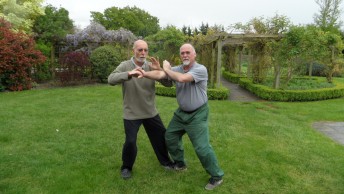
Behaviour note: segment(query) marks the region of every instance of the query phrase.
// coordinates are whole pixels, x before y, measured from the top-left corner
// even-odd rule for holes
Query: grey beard
[[[190,61],[188,60],[184,60],[183,62],[183,66],[186,66],[190,64]]]
[[[147,62],[146,61],[146,59],[136,58],[137,61],[143,63]]]

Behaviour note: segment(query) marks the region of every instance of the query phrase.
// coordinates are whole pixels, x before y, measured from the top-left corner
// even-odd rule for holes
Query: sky
[[[265,18],[271,18],[277,14],[287,16],[294,25],[314,23],[314,14],[319,13],[319,5],[313,0],[172,0],[168,1],[160,0],[76,0],[46,0],[43,5],[50,4],[57,8],[62,7],[69,11],[69,17],[74,21],[74,25],[82,29],[86,28],[90,23],[90,12],[93,11],[104,13],[105,9],[112,7],[122,8],[128,6],[132,7],[135,6],[158,18],[160,27],[165,27],[168,25],[173,25],[179,28],[185,26],[196,27],[200,27],[202,23],[207,24],[210,26],[217,25],[222,25],[225,29],[229,26],[239,22],[245,24],[253,18],[262,16]],[[339,20],[344,21],[344,13]]]

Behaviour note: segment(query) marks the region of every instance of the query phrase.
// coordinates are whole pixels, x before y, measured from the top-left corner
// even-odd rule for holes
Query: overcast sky
[[[293,24],[309,24],[314,22],[313,17],[315,13],[319,13],[319,7],[314,0],[172,0],[168,1],[160,0],[46,0],[43,5],[50,4],[57,8],[62,7],[69,11],[69,16],[74,22],[74,24],[82,29],[89,25],[90,21],[90,12],[95,11],[103,13],[105,9],[115,6],[121,8],[128,6],[132,7],[135,6],[158,18],[160,26],[164,27],[168,25],[173,25],[179,28],[184,26],[199,27],[202,23],[211,25],[222,25],[226,28],[229,26],[238,22],[246,23],[254,17],[262,16],[265,18],[270,18],[277,14],[287,16]],[[341,19],[343,21],[344,15],[343,13]],[[344,9],[342,4],[341,9]]]

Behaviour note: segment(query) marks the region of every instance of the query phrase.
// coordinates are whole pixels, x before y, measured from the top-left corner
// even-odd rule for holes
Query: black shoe
[[[171,162],[165,165],[161,165],[163,166],[165,170],[174,170],[175,164]]]
[[[184,164],[186,163],[180,162],[176,163],[175,162],[174,169],[174,170],[179,171],[186,171],[187,170],[187,166]]]
[[[206,190],[213,190],[213,189],[221,184],[222,184],[223,180],[222,178],[220,179],[218,179],[210,178],[208,183],[205,187]]]
[[[121,170],[121,176],[123,179],[127,179],[131,178],[131,171],[129,169],[125,168]]]

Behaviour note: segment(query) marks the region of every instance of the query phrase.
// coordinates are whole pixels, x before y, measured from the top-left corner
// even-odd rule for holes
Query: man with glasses
[[[129,60],[123,62],[108,76],[108,84],[113,85],[122,84],[123,106],[123,118],[125,133],[125,141],[122,152],[122,159],[121,174],[122,178],[127,179],[131,177],[134,163],[137,155],[137,136],[140,126],[143,125],[148,136],[154,151],[161,165],[165,167],[165,169],[172,169],[172,163],[169,157],[164,138],[166,130],[162,122],[155,105],[155,81],[153,80],[144,78],[140,79],[142,76],[140,69],[144,71],[159,70],[160,66],[159,62],[154,58],[151,58],[152,62],[148,62],[146,59],[148,54],[148,44],[142,40],[138,40],[134,42],[133,49],[134,56]],[[166,79],[164,80],[157,80],[165,86],[172,87],[172,82]]]
[[[145,72],[141,69],[143,77],[157,80],[162,79],[167,77],[176,83],[176,95],[179,106],[175,112],[171,121],[170,122],[165,135],[168,150],[175,163],[174,169],[182,171],[187,169],[184,158],[184,151],[182,143],[182,136],[186,133],[190,139],[193,145],[199,159],[206,172],[211,175],[208,183],[204,188],[208,190],[212,190],[223,182],[223,178],[224,172],[220,168],[212,146],[210,144],[209,140],[208,117],[209,113],[207,93],[207,84],[208,76],[206,67],[196,62],[196,52],[194,48],[191,44],[183,44],[180,49],[180,56],[183,64],[173,67],[172,68],[169,62],[165,60],[163,63],[163,71],[157,71]]]

